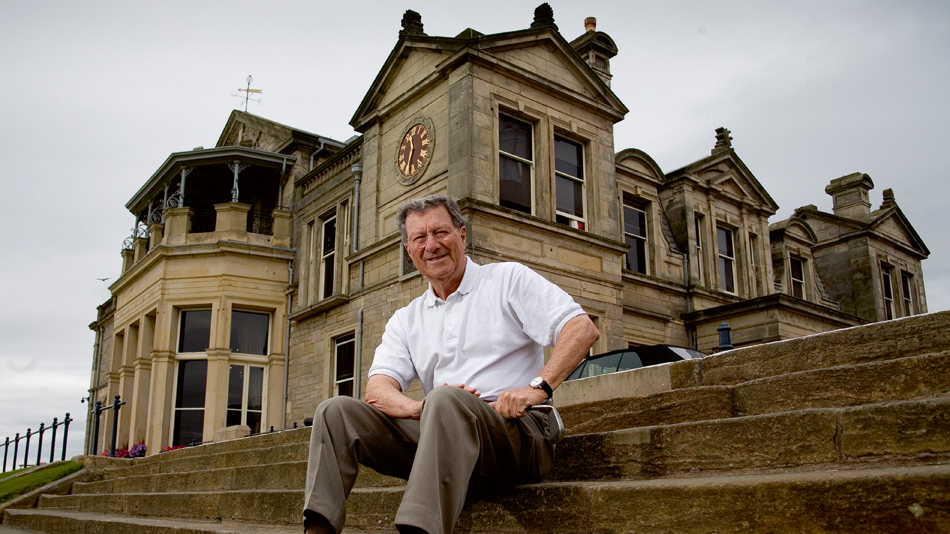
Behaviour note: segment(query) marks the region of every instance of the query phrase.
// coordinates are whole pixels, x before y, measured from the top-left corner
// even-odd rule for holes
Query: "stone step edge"
[[[950,350],[939,350],[927,353],[882,360],[868,361],[814,369],[796,371],[747,380],[736,384],[704,385],[695,383],[669,387],[648,388],[645,393],[579,403],[559,407],[560,412],[567,425],[567,435],[587,434],[591,432],[573,430],[571,424],[590,423],[592,417],[599,419],[611,414],[602,411],[605,406],[623,407],[632,406],[636,412],[649,412],[652,407],[636,410],[639,406],[648,405],[655,399],[666,399],[660,408],[675,405],[675,399],[692,395],[708,397],[718,395],[723,397],[721,405],[708,412],[688,415],[695,421],[699,421],[725,418],[729,412],[733,418],[744,415],[742,401],[736,398],[737,394],[764,384],[780,383],[784,380],[802,379],[807,381],[811,377],[825,375],[831,378],[840,373],[849,370],[873,372],[877,369],[909,363],[915,360],[925,362],[931,359],[944,358],[950,354]],[[917,397],[894,398],[884,402],[896,402],[918,398],[927,398],[935,395],[921,395]],[[761,412],[754,412],[748,415],[764,415],[770,413],[781,413],[794,410],[780,409],[775,411]],[[842,408],[871,403],[858,402],[849,404],[843,403],[837,406]],[[583,420],[573,421],[579,418]]]
[[[933,398],[836,408],[816,408],[771,414],[743,416],[725,419],[671,424],[568,436],[559,453],[551,475],[553,479],[562,480],[619,479],[667,476],[707,465],[702,471],[712,473],[729,472],[736,469],[762,469],[816,465],[835,466],[864,458],[868,463],[884,459],[908,461],[928,452],[937,454],[950,452],[946,447],[937,451],[926,442],[921,450],[912,447],[919,439],[910,444],[885,444],[874,450],[855,449],[851,441],[853,436],[860,435],[861,420],[887,415],[900,416],[906,425],[927,424],[932,414],[950,414],[950,397]],[[767,458],[754,462],[738,461],[728,454],[694,458],[696,443],[713,440],[708,450],[713,451],[717,442],[724,447],[742,446],[752,438],[742,432],[729,432],[730,427],[750,430],[783,428],[794,434],[786,434],[790,439],[802,432],[798,445],[809,450],[796,454],[782,454],[786,462],[769,462]],[[366,482],[385,481],[372,487],[401,486],[404,482],[367,471],[359,485],[366,488]],[[163,475],[138,475],[134,478],[199,475],[201,470]],[[762,447],[782,447],[783,436],[776,442],[768,440],[760,443]],[[622,467],[631,462],[644,466],[645,470],[635,472]],[[303,470],[304,461],[268,464],[259,467],[294,464]],[[695,438],[684,442],[669,440],[669,436],[691,436]],[[75,494],[90,495],[115,494],[112,492],[88,492],[74,491]],[[602,453],[598,461],[589,461],[589,451]],[[627,451],[628,446],[646,446],[643,452]],[[655,466],[635,460],[649,461],[662,460],[662,465]],[[826,428],[827,440],[815,438],[821,436],[820,428]],[[236,468],[220,468],[213,471],[228,471]],[[250,466],[238,466],[238,469],[256,469]],[[678,446],[684,448],[677,454]],[[292,489],[276,487],[275,490]]]
[[[617,488],[651,488],[705,485],[717,487],[741,487],[753,483],[768,483],[782,481],[800,482],[819,481],[826,482],[865,479],[885,478],[890,474],[905,476],[935,474],[946,477],[950,484],[950,462],[918,466],[901,466],[859,469],[831,469],[811,470],[803,472],[761,473],[744,473],[736,474],[720,473],[710,476],[686,476],[636,480],[556,481],[544,481],[536,483],[511,486],[510,492],[527,491],[536,494],[552,489],[564,488],[595,489],[608,487]],[[175,492],[181,497],[215,494],[274,495],[299,494],[303,496],[305,489],[295,490],[240,490],[205,492]],[[354,487],[350,495],[397,494],[403,491],[404,487],[374,487],[358,488]],[[123,495],[132,498],[166,495],[162,493],[128,493]],[[10,509],[6,512],[15,513],[41,510],[58,510],[54,508],[39,508],[37,509]],[[75,497],[70,495],[49,496],[54,499]]]
[[[18,509],[10,511],[3,524],[17,523],[29,516],[43,516],[81,523],[95,522],[102,523],[103,527],[108,524],[119,524],[138,527],[167,527],[169,534],[180,531],[189,533],[228,534],[298,534],[302,528],[298,525],[257,523],[229,520],[209,520],[148,517],[48,509]],[[28,530],[19,530],[27,527],[10,527],[17,528],[16,532],[30,533],[38,531]],[[0,526],[0,534],[4,532]],[[99,529],[103,532],[110,531]]]
[[[287,443],[283,443],[265,447],[236,448],[217,451],[209,449],[203,449],[203,454],[176,454],[177,450],[163,453],[159,455],[133,459],[130,465],[110,466],[103,466],[103,473],[108,475],[117,474],[128,469],[142,469],[155,468],[168,463],[186,462],[195,460],[239,454],[245,454],[263,451],[271,451],[283,449],[291,449],[295,447],[307,447],[309,443],[309,440]],[[215,444],[201,446],[204,447],[213,447]]]

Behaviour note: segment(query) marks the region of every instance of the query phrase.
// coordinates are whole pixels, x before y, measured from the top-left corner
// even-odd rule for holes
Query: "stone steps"
[[[456,528],[461,532],[707,533],[712,532],[950,532],[950,312],[942,312],[772,344],[735,350],[696,360],[601,377],[562,386],[590,388],[612,381],[635,386],[619,389],[619,396],[561,408],[570,435],[558,447],[556,464],[547,481],[471,497]],[[163,534],[241,532],[299,532],[309,428],[174,451],[128,462],[93,460],[103,479],[85,484],[75,483],[71,495],[43,495],[34,510],[7,510],[1,528],[46,532]],[[402,482],[364,469],[347,505],[347,533],[393,532],[392,521],[403,492]]]
[[[950,350],[916,356],[802,371],[752,380],[734,385],[697,386],[632,397],[626,397],[565,407],[560,410],[568,435],[718,419],[749,415],[760,415],[814,408],[840,407],[950,395]],[[673,365],[688,364],[692,362],[681,362]]]
[[[457,526],[459,532],[636,532],[640,533],[777,532],[853,532],[876,533],[950,532],[950,465],[874,469],[676,478],[656,480],[593,482],[551,482],[522,486],[469,500]],[[4,526],[48,532],[123,532],[175,534],[189,532],[299,532],[299,508],[292,514],[279,511],[302,502],[302,492],[262,492],[199,493],[168,495],[145,494],[124,496],[111,511],[94,513],[84,510],[8,510]],[[349,532],[388,530],[402,495],[402,488],[363,488],[354,490],[347,505]],[[143,518],[160,506],[154,502],[165,498],[191,511],[174,518]],[[257,514],[264,509],[275,512],[266,518]],[[285,524],[267,524],[262,521],[285,521]],[[242,519],[254,519],[255,523],[237,523]]]
[[[780,413],[636,428],[608,432],[568,436],[558,447],[556,461],[548,478],[554,480],[584,480],[659,477],[699,471],[712,474],[729,470],[791,468],[823,464],[832,470],[839,464],[880,461],[915,463],[918,459],[941,455],[950,461],[950,396],[938,398],[840,408],[812,409]]]

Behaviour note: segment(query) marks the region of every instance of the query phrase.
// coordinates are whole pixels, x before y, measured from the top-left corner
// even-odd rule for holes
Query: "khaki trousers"
[[[517,483],[538,481],[547,473],[553,460],[554,446],[550,443],[546,416],[535,412],[516,420],[506,420],[487,403],[474,395],[454,386],[442,386],[431,391],[424,401],[420,420],[392,419],[371,405],[349,397],[335,397],[321,403],[315,414],[311,438],[304,509],[305,522],[314,513],[321,515],[340,533],[345,523],[345,502],[358,475],[358,464],[363,464],[383,474],[407,480],[404,495],[395,517],[395,524],[418,527],[431,534],[451,533],[461,511],[470,485],[487,488],[497,488]]]

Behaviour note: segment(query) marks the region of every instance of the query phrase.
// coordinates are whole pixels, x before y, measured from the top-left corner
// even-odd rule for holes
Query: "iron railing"
[[[36,459],[36,465],[40,465],[42,458],[44,432],[52,430],[50,449],[49,462],[53,463],[55,456],[57,427],[64,426],[61,460],[65,461],[69,425],[73,420],[67,412],[63,421],[53,418],[53,423],[48,427],[41,422],[38,430],[34,431],[28,427],[26,434],[21,436],[18,432],[12,441],[8,436],[4,441],[3,472],[7,472],[10,445],[13,444],[13,465],[11,471],[17,469],[17,463],[19,455],[19,444],[21,440],[25,440],[22,468],[29,466],[30,443],[33,435],[39,435],[38,439]]]

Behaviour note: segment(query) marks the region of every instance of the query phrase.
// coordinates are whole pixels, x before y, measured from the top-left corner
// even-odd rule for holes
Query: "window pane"
[[[583,217],[583,183],[560,176],[557,176],[556,180],[557,202],[557,209],[558,211],[579,217]]]
[[[322,298],[327,298],[333,295],[334,264],[334,260],[333,256],[328,257],[324,262],[323,281],[323,293]]]
[[[791,260],[791,265],[792,279],[802,281],[804,280],[803,273],[803,261],[793,258]]]
[[[263,392],[263,385],[264,367],[249,366],[249,373],[248,396],[247,409],[259,411],[262,410]]]
[[[624,206],[624,221],[625,233],[631,234],[642,237],[646,237],[645,212],[628,206]]]
[[[205,399],[207,368],[207,360],[184,360],[178,362],[178,377],[176,399],[176,408],[203,408]]]
[[[355,335],[351,335],[343,336],[337,339],[336,348],[336,373],[335,380],[340,381],[353,378],[354,374],[355,350]]]
[[[627,252],[626,259],[626,269],[645,274],[646,270],[645,240],[633,236],[627,235],[624,240],[630,247]]]
[[[735,288],[733,272],[733,262],[727,258],[721,257],[719,259],[720,272],[724,290],[728,292],[735,292]]]
[[[258,412],[254,412],[248,411],[245,424],[250,427],[251,434],[259,434],[261,431],[261,426],[262,414]]]
[[[531,213],[531,170],[530,165],[501,155],[500,160],[500,205],[527,213]]]
[[[348,396],[353,397],[353,381],[352,380],[338,384],[338,390],[337,392],[338,396]]]
[[[563,173],[583,180],[583,150],[582,145],[565,140],[561,138],[555,137],[555,171]]]
[[[733,258],[734,258],[732,236],[731,231],[718,227],[717,231],[719,250],[719,254]]]
[[[226,426],[234,426],[242,424],[241,421],[241,410],[228,410],[227,415]]]
[[[203,422],[204,410],[177,410],[175,416],[175,430],[173,434],[172,446],[183,445],[188,445],[194,442],[199,444],[202,440],[203,430]]]
[[[336,220],[335,217],[325,221],[323,227],[323,256],[333,252],[335,248],[336,228]]]
[[[245,365],[231,365],[229,369],[228,404],[228,409],[242,410],[243,406],[244,374]]]
[[[265,313],[257,313],[233,310],[231,316],[230,346],[233,353],[267,355],[267,343],[270,315]]]
[[[211,310],[183,310],[181,313],[181,328],[179,338],[179,344],[178,353],[204,352],[208,348],[210,340],[210,332]]]
[[[527,160],[532,160],[531,151],[531,125],[504,116],[500,116],[500,127],[499,136],[500,150]]]

